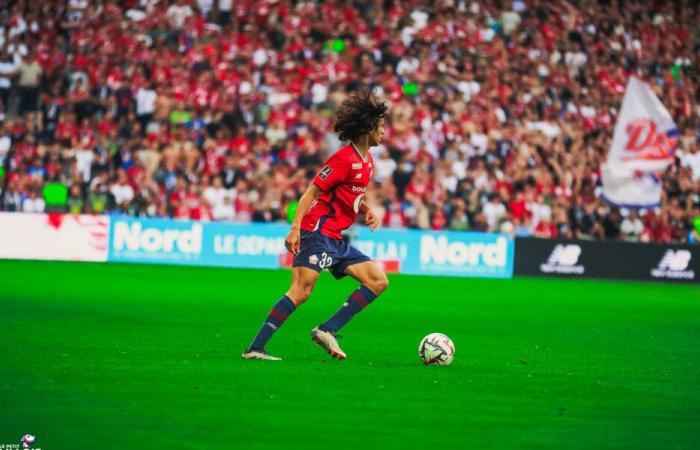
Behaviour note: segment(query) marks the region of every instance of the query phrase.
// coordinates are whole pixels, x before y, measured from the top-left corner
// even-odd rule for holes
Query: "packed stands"
[[[515,235],[662,242],[694,242],[693,220],[700,215],[700,36],[698,2],[596,1],[337,1],[161,0],[103,1],[72,0],[48,2],[16,1],[3,8],[0,20],[0,100],[2,107],[0,158],[6,165],[4,211],[92,213],[202,220],[283,221],[323,161],[341,144],[332,132],[333,109],[353,90],[368,86],[389,103],[391,116],[384,145],[374,148],[374,182],[366,196],[386,227],[494,231]],[[664,193],[660,207],[636,211],[607,205],[600,197],[600,165],[605,160],[627,77],[633,74],[651,83],[682,131],[676,160],[664,176]]]

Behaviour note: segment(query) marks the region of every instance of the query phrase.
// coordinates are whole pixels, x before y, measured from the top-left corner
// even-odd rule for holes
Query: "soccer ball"
[[[441,333],[431,333],[422,339],[418,349],[420,358],[425,365],[448,365],[453,361],[455,350],[455,346],[449,337]]]

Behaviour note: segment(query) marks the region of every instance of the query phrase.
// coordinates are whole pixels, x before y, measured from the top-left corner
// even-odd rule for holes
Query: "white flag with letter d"
[[[637,207],[653,207],[659,204],[662,187],[662,173],[673,160],[675,149],[679,136],[679,131],[670,114],[652,90],[649,85],[634,77],[630,77],[626,89],[621,108],[614,131],[612,143],[606,163],[602,169],[603,195],[609,202],[620,206]]]

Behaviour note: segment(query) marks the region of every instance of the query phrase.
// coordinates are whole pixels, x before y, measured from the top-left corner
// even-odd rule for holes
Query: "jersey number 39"
[[[319,267],[322,269],[326,268],[331,266],[333,261],[331,256],[330,256],[325,252],[323,252],[320,259],[319,263]]]

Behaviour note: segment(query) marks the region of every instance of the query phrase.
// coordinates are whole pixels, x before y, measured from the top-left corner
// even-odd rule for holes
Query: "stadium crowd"
[[[366,196],[386,227],[498,231],[520,236],[559,237],[664,242],[694,241],[693,219],[700,215],[700,12],[697,2],[501,0],[367,1],[214,0],[32,1],[5,2],[0,15],[0,153],[7,189],[2,199],[4,211],[94,213],[201,220],[283,221],[326,157],[341,145],[332,132],[333,108],[356,88],[371,87],[390,104],[390,113],[384,145],[374,148],[374,181]],[[682,133],[675,161],[664,176],[664,194],[659,208],[635,211],[610,206],[601,200],[600,164],[605,160],[627,77],[632,73],[650,82],[675,119]]]

